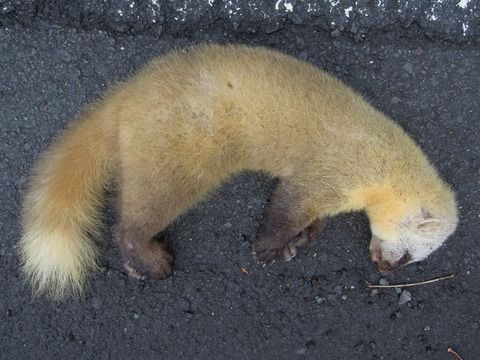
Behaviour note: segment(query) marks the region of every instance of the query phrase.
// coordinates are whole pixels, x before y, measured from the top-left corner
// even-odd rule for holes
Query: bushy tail
[[[36,166],[23,205],[23,233],[19,245],[19,250],[23,271],[32,284],[34,294],[45,294],[53,298],[60,298],[68,293],[81,294],[87,273],[97,268],[96,260],[97,250],[90,236],[99,230],[101,223],[100,208],[105,187],[110,179],[115,143],[111,129],[98,111],[92,110],[76,122],[44,154]]]

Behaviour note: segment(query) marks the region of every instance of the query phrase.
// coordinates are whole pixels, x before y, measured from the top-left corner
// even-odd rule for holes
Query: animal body
[[[279,179],[252,250],[258,261],[267,262],[281,255],[288,259],[296,255],[296,248],[310,242],[321,230],[326,218],[344,212],[364,210],[369,217],[372,235],[370,250],[372,259],[383,272],[423,259],[440,246],[457,226],[457,211],[454,195],[411,138],[395,123],[338,80],[310,64],[266,48],[209,45],[174,52],[154,60],[132,78],[117,86],[81,115],[42,156],[35,168],[23,205],[23,233],[19,245],[22,267],[35,292],[60,297],[67,292],[80,293],[87,273],[96,268],[97,250],[90,236],[100,229],[100,209],[104,189],[111,183],[118,187],[118,223],[115,238],[128,274],[138,277],[167,278],[171,273],[173,259],[164,242],[152,238],[231,176],[245,170],[261,171]]]

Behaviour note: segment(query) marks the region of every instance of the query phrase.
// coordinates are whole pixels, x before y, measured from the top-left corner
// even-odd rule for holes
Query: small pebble
[[[341,34],[340,30],[338,29],[333,30],[330,34],[333,38],[336,38],[340,36]]]
[[[304,355],[306,353],[306,349],[305,348],[302,348],[295,350],[295,353],[298,355]]]
[[[394,96],[390,99],[390,103],[393,105],[395,105],[401,102],[401,99],[395,96]]]
[[[405,63],[407,64],[403,65],[402,69],[409,74],[413,74],[413,65],[410,63]]]
[[[396,286],[395,291],[397,294],[401,294],[402,293],[402,289],[398,287],[397,288]]]
[[[377,295],[379,291],[377,290],[379,289],[374,289],[370,292],[370,296],[373,297]]]
[[[379,280],[379,284],[383,286],[389,285],[389,282],[386,278],[382,278]]]
[[[418,48],[412,52],[416,55],[422,55],[424,53],[423,49],[419,47],[420,48]]]
[[[299,14],[295,13],[290,13],[288,17],[293,23],[297,25],[301,25],[304,21],[304,20]]]
[[[410,301],[411,301],[412,297],[410,292],[406,290],[403,290],[399,298],[399,302],[398,300],[399,305],[402,305]]]

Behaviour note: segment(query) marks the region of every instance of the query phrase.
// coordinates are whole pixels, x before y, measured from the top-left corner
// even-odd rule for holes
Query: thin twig
[[[401,288],[417,286],[421,285],[428,284],[443,280],[449,279],[454,277],[458,274],[454,273],[452,274],[427,280],[418,282],[401,284],[391,285],[377,285],[366,282],[368,288]]]
[[[447,352],[451,353],[455,356],[456,360],[463,360],[463,359],[452,347],[448,347]]]

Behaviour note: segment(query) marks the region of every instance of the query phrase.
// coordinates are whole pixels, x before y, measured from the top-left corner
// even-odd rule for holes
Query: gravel
[[[406,304],[406,303],[411,301],[412,299],[411,294],[409,291],[405,290],[403,290],[400,295],[399,298],[398,302],[400,306],[401,305]]]

